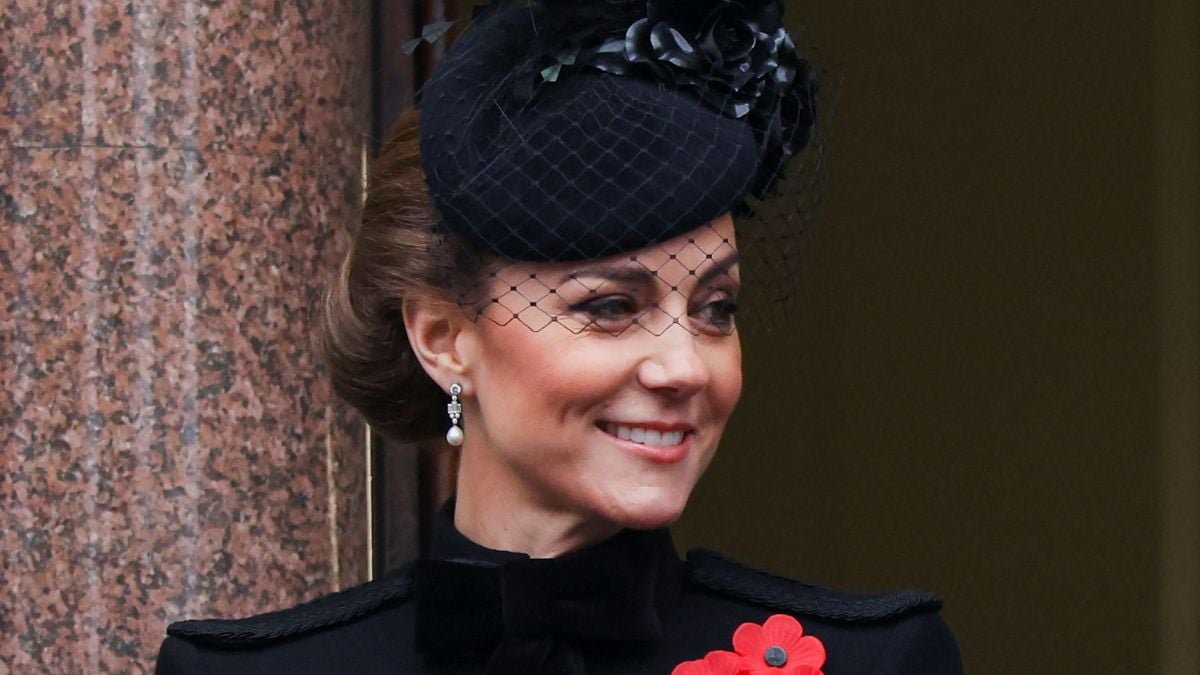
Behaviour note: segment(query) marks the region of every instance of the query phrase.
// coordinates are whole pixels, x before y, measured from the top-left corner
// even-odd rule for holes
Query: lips
[[[657,430],[640,427],[634,427],[611,424],[606,424],[604,430],[611,435],[616,436],[620,439],[651,446],[660,447],[673,446],[681,443],[685,434],[683,430],[661,432]]]
[[[602,420],[595,424],[606,434],[617,437],[624,441],[628,441],[656,448],[670,448],[684,442],[693,429],[691,425],[682,423],[642,422],[606,422]]]
[[[616,444],[637,456],[656,464],[665,465],[673,465],[679,463],[689,455],[695,439],[694,428],[684,424],[667,424],[653,423],[653,427],[645,423],[618,423],[602,421],[595,423],[599,430],[611,437]]]

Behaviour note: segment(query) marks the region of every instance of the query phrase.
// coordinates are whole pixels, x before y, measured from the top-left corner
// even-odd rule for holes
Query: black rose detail
[[[798,62],[793,43],[781,24],[783,8],[780,2],[738,2],[734,0],[653,0],[647,3],[647,15],[630,25],[622,38],[612,38],[599,47],[591,66],[624,75],[633,64],[651,68],[660,80],[674,82],[694,90],[701,98],[731,117],[741,118],[748,114],[768,89],[789,87],[796,77]]]

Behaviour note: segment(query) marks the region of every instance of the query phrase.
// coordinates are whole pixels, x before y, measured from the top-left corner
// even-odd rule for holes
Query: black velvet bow
[[[461,658],[468,655],[485,656],[489,650],[487,673],[584,673],[583,659],[574,648],[582,641],[617,640],[653,640],[661,637],[661,628],[654,607],[655,573],[647,551],[635,548],[601,545],[595,549],[558,559],[520,559],[499,565],[438,560],[422,562],[417,571],[416,639],[419,651]]]

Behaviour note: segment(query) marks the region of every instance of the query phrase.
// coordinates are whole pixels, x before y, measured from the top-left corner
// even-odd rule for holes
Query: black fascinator
[[[447,232],[493,260],[563,264],[609,259],[638,263],[637,251],[675,240],[678,246],[697,245],[684,236],[732,213],[741,255],[741,276],[754,286],[761,310],[785,299],[794,284],[797,248],[823,188],[815,74],[784,27],[781,0],[543,0],[539,2],[494,2],[483,9],[452,45],[419,95],[422,157],[430,192]],[[520,289],[535,315],[493,291],[463,293],[465,304],[492,304],[483,314],[502,322],[516,317],[537,330],[559,320],[543,300],[561,284],[543,281],[535,294],[508,278],[501,289],[510,294]],[[637,313],[661,310],[663,303],[646,300],[628,323],[639,324]],[[698,260],[712,261],[717,251],[705,250]],[[645,262],[646,273],[654,274],[661,264]],[[671,262],[689,258],[671,253]]]

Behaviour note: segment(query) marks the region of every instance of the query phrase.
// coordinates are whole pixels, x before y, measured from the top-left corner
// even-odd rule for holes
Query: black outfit
[[[691,551],[685,563],[676,556],[668,531],[626,531],[599,545],[553,560],[535,560],[521,554],[488,550],[469,541],[454,528],[449,509],[438,516],[432,556],[387,577],[286,610],[240,620],[185,621],[171,625],[159,656],[158,675],[296,673],[585,675],[668,675],[681,662],[700,659],[713,650],[731,650],[734,631],[745,622],[760,624],[775,613],[797,617],[806,635],[816,636],[826,647],[825,675],[873,674],[960,675],[962,668],[955,639],[938,615],[939,599],[919,591],[867,596],[833,591],[766,574],[705,551]]]

